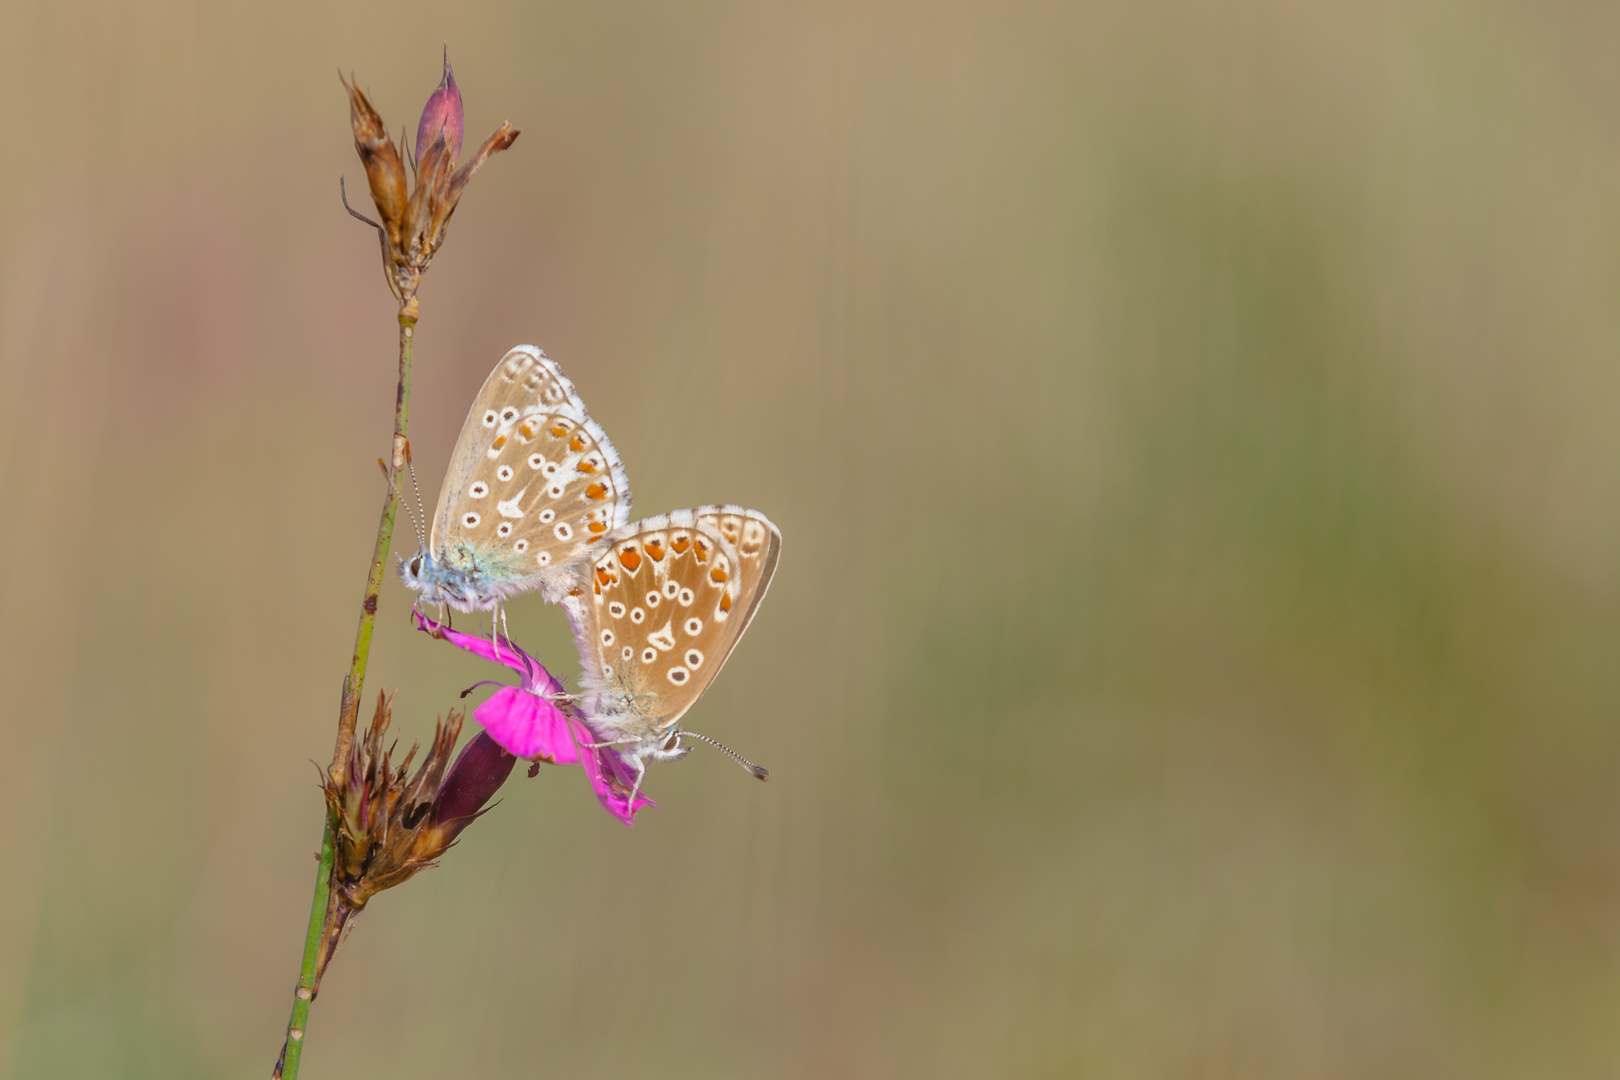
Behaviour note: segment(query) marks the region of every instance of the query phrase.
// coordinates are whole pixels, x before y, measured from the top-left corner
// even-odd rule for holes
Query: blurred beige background
[[[474,182],[422,291],[413,444],[430,500],[472,393],[509,345],[531,341],[561,360],[622,452],[641,513],[732,500],[768,511],[787,538],[771,599],[691,724],[773,769],[763,787],[709,751],[652,773],[660,807],[629,832],[604,815],[574,771],[515,779],[441,867],[375,902],[334,964],[312,1017],[304,1077],[1523,1077],[1620,1075],[1620,313],[1620,8],[1511,2],[664,5],[173,3],[8,4],[1,41],[9,151],[0,167],[0,687],[0,1077],[264,1077],[290,1007],[321,819],[313,760],[325,761],[379,500],[392,397],[394,323],[372,236],[340,211],[337,177],[360,183],[335,68],[353,69],[393,128],[414,127],[448,40],[474,141],[508,118],[524,135]],[[404,590],[388,583],[370,687],[400,687],[398,729],[417,739],[485,668],[408,630]],[[576,669],[560,614],[531,599],[511,609],[514,633],[565,674]]]

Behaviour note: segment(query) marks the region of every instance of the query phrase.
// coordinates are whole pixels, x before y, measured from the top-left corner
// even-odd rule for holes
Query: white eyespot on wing
[[[608,607],[609,613],[615,619],[622,617],[625,613],[625,605],[621,602],[615,600],[609,603]]]
[[[645,620],[645,613],[641,608],[637,607],[631,610],[630,617],[632,622],[639,625]]]
[[[556,514],[554,509],[546,508],[539,513],[538,519],[541,524],[548,524],[555,520]]]
[[[667,673],[667,677],[669,681],[678,686],[683,685],[687,680],[689,675],[686,669],[679,666],[670,669]]]
[[[486,411],[482,419],[483,426],[487,428],[493,428],[498,425],[499,419],[495,411],[493,409]]]
[[[662,628],[649,634],[647,639],[650,645],[654,646],[661,651],[668,651],[674,648],[675,640],[668,622]]]
[[[501,522],[496,531],[498,536],[504,538],[510,535],[513,530],[513,526],[511,522]]]
[[[600,636],[601,640],[603,646],[610,646],[615,642],[615,637],[612,631],[608,629],[603,629]]]
[[[531,455],[527,460],[528,464],[531,469],[541,469],[545,464],[545,460],[542,455],[537,453]]]
[[[474,512],[469,512],[463,516],[462,521],[463,526],[467,528],[473,528],[477,526],[481,520],[480,515]]]
[[[525,553],[528,549],[529,543],[526,538],[521,538],[513,544],[513,549],[516,553],[521,554]],[[509,528],[509,526],[503,524],[502,528]]]
[[[573,534],[572,527],[566,522],[558,522],[553,530],[558,540],[566,542],[572,539]]]
[[[497,503],[497,510],[500,515],[507,518],[520,519],[524,516],[524,512],[518,506],[526,492],[520,492],[517,496]]]
[[[544,476],[551,477],[555,475],[559,469],[559,465],[554,462],[545,462],[541,470]]]
[[[683,606],[690,606],[696,596],[690,588],[681,588],[679,592],[679,603]]]
[[[695,637],[701,633],[703,628],[703,621],[696,617],[690,617],[683,626],[687,635]]]
[[[657,650],[649,646],[642,651],[641,657],[642,663],[650,663],[657,659]]]
[[[651,609],[656,607],[660,601],[660,593],[656,590],[652,590],[647,593],[645,598],[647,607]]]
[[[514,475],[514,471],[510,465],[502,465],[497,471],[497,478],[503,482],[510,481]]]
[[[471,498],[480,499],[486,496],[489,492],[488,485],[481,481],[477,481],[468,490],[468,494]]]
[[[702,665],[704,659],[704,655],[701,651],[694,649],[689,649],[686,653],[684,659],[686,666],[694,671]]]
[[[633,658],[634,654],[634,649],[630,646],[625,646],[622,650],[621,655],[623,660],[627,662]]]
[[[663,594],[666,598],[675,599],[682,591],[679,582],[672,579],[666,582],[663,588]]]
[[[548,566],[552,560],[552,554],[548,551],[542,551],[536,555],[537,564],[543,567]]]

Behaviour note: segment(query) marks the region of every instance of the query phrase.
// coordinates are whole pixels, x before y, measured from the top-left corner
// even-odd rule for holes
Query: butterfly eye
[[[664,745],[663,749],[667,752],[672,752],[679,749],[679,741],[677,735],[672,735]]]
[[[412,576],[417,576],[421,573],[422,559],[421,555],[417,555],[411,561],[409,565],[409,570]]]

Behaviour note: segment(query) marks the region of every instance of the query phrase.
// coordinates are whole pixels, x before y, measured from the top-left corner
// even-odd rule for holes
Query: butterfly
[[[602,747],[612,747],[637,776],[629,805],[635,805],[648,760],[678,760],[691,750],[679,740],[692,737],[717,747],[762,781],[769,773],[712,739],[679,729],[680,721],[715,678],[755,614],[774,574],[781,547],[781,531],[762,513],[734,505],[711,505],[647,518],[614,530],[593,551],[593,558],[583,566],[583,578],[561,602],[571,622],[582,663],[581,692],[573,696],[577,710]]]
[[[612,445],[557,364],[533,346],[518,345],[499,361],[475,398],[452,454],[428,535],[419,538],[420,550],[398,568],[403,583],[426,600],[462,611],[497,610],[505,598],[535,589],[555,603],[577,585],[577,568],[611,532],[627,523],[631,495],[626,474]]]

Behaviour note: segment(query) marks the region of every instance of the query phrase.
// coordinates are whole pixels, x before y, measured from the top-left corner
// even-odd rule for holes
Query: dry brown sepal
[[[357,151],[367,172],[369,188],[379,216],[385,275],[405,317],[417,318],[416,292],[421,278],[444,239],[446,227],[470,179],[493,154],[510,147],[521,132],[506,122],[482,143],[470,161],[456,168],[456,160],[460,147],[460,97],[456,95],[453,106],[457,113],[454,124],[439,123],[429,146],[417,148],[415,186],[408,193],[404,159],[387,132],[385,124],[363,91],[339,73],[350,99],[351,121]],[[451,77],[446,59],[446,81]]]

